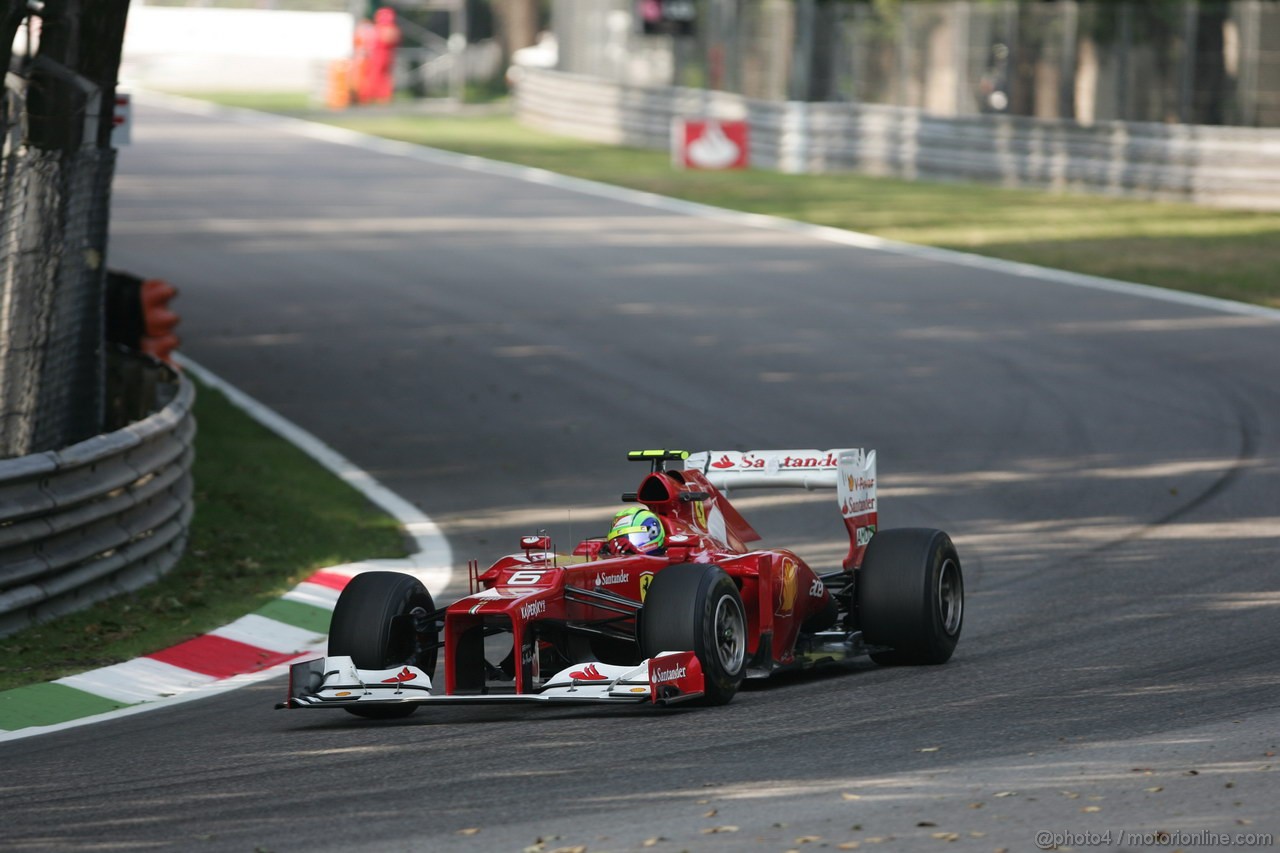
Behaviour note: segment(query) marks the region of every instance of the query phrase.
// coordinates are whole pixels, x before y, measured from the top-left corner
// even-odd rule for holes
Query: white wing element
[[[684,468],[700,471],[718,489],[725,493],[735,488],[768,488],[793,487],[811,489],[836,488],[839,508],[850,537],[850,550],[842,565],[848,570],[860,566],[866,547],[878,526],[876,451],[856,448],[827,450],[705,451],[689,455]]]
[[[358,669],[349,656],[337,656],[298,662],[291,666],[288,698],[276,708],[341,708],[417,704],[473,704],[518,703],[574,704],[593,703],[635,703],[674,704],[704,696],[705,683],[701,665],[693,651],[666,651],[644,660],[634,667],[591,662],[570,665],[532,693],[446,694],[435,692],[429,675],[413,665],[378,671]]]
[[[684,467],[700,471],[719,489],[794,487],[810,489],[835,488],[842,485],[853,491],[859,479],[871,483],[870,499],[874,501],[875,451],[856,448],[813,450],[706,451],[690,454]],[[848,476],[854,477],[854,484],[849,483]]]

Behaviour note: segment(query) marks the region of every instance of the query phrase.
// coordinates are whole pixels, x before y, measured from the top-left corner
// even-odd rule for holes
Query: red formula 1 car
[[[623,495],[623,501],[646,511],[618,522],[620,535],[582,541],[571,554],[557,554],[544,534],[521,538],[522,553],[503,557],[482,573],[471,563],[471,593],[440,610],[419,580],[408,574],[380,571],[356,575],[342,593],[332,614],[328,657],[292,665],[288,699],[279,708],[342,708],[365,718],[401,718],[426,703],[672,703],[694,700],[719,705],[731,699],[744,679],[867,655],[882,664],[941,664],[951,657],[962,627],[963,583],[959,557],[947,533],[931,529],[877,529],[876,452],[844,449],[736,452],[636,451],[628,456],[652,466],[636,492]],[[840,569],[818,573],[788,549],[750,550],[746,544],[761,538],[724,496],[729,489],[783,486],[834,489],[851,545]],[[432,680],[441,650],[443,690]],[[649,543],[638,548],[630,531],[641,531]],[[642,514],[650,528],[625,527]]]

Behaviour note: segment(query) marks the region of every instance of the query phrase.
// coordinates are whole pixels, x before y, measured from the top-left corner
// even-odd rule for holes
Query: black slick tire
[[[871,539],[858,574],[858,597],[859,621],[865,642],[871,645],[889,647],[892,651],[880,651],[870,655],[875,662],[886,665],[940,665],[950,659],[958,641],[963,623],[963,578],[958,554],[948,535],[944,531],[921,528],[880,530]]]
[[[745,610],[736,584],[720,567],[707,564],[677,564],[658,572],[648,589],[639,622],[638,637],[642,655],[648,659],[664,651],[693,651],[701,663],[705,682],[704,704],[721,705],[730,701],[744,678],[746,663],[747,624]]]
[[[388,669],[405,665],[415,666],[430,675],[434,674],[437,652],[434,647],[424,653],[418,651],[424,639],[415,633],[412,613],[417,607],[430,614],[435,610],[433,599],[422,583],[415,577],[400,572],[372,571],[354,576],[341,593],[331,618],[329,636],[329,656],[350,656],[356,667],[362,669]],[[408,716],[417,708],[412,704],[347,708],[355,716],[378,719],[390,719]]]

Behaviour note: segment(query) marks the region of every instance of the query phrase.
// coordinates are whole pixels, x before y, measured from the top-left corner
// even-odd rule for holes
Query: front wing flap
[[[347,708],[358,706],[443,703],[468,704],[532,703],[539,704],[598,704],[637,703],[672,704],[701,697],[705,689],[701,666],[694,652],[664,652],[635,666],[620,666],[594,662],[573,665],[556,674],[535,693],[435,694],[430,676],[412,665],[388,670],[358,670],[350,657],[338,656],[310,660],[291,665],[288,698],[276,708]]]

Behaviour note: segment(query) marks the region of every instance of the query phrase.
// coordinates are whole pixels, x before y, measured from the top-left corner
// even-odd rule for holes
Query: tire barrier
[[[193,513],[192,478],[196,424],[192,409],[195,394],[193,383],[168,365],[134,355],[114,354],[113,378],[126,389],[111,409],[127,419],[141,417],[116,430],[59,450],[0,460],[0,637],[86,606],[105,598],[144,586],[169,571],[183,554]]]
[[[1112,121],[1086,126],[1069,121],[1000,116],[939,117],[911,108],[843,102],[764,101],[723,92],[685,88],[636,86],[556,71],[525,69],[515,93],[516,114],[522,122],[549,131],[605,143],[667,149],[673,119],[701,117],[750,123],[750,165],[790,173],[854,172],[911,179],[958,180],[1040,189],[1066,189],[1121,196],[1166,199],[1259,210],[1280,210],[1280,130]]]

